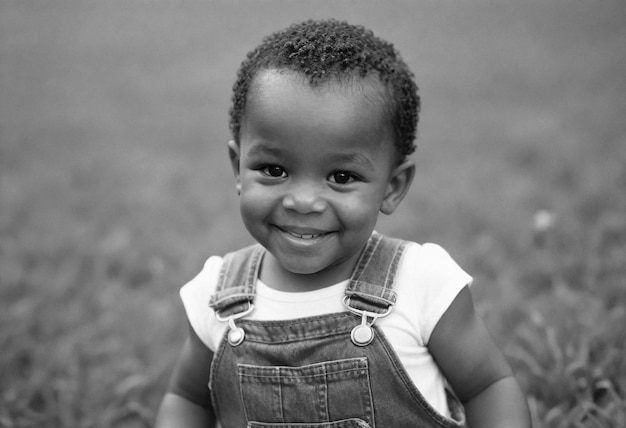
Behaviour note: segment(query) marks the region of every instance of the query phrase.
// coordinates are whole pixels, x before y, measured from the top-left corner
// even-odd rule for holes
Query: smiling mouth
[[[290,230],[287,228],[278,227],[279,230],[288,235],[295,238],[302,240],[314,240],[326,236],[332,232],[312,230],[306,231],[308,230],[302,230],[298,231]]]
[[[302,239],[313,239],[321,236],[326,234],[327,233],[308,234],[301,234],[294,232],[288,231],[288,233],[292,236]]]

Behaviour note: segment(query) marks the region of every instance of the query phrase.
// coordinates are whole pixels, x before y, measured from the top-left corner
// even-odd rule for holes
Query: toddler
[[[190,328],[157,417],[157,427],[367,427],[390,428],[415,427],[530,427],[527,405],[511,369],[475,313],[469,288],[472,280],[439,245],[414,243],[384,236],[374,231],[379,212],[391,215],[409,190],[416,168],[412,159],[420,102],[413,76],[392,45],[362,27],[333,20],[303,22],[271,35],[246,57],[237,75],[229,121],[234,140],[227,142],[244,224],[258,244],[223,256],[209,258],[200,274],[180,289]]]

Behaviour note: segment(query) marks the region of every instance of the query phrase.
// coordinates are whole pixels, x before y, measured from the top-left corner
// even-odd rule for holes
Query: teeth
[[[294,232],[288,232],[293,236],[302,239],[311,239],[315,237],[319,236],[319,234],[314,235],[312,234],[298,234]]]

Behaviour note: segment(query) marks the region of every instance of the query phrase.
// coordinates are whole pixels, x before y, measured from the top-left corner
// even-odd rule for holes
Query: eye
[[[338,184],[346,184],[351,182],[355,180],[356,176],[352,173],[347,171],[335,171],[330,175],[329,180]]]
[[[286,176],[286,171],[281,167],[277,165],[268,165],[260,169],[266,175],[272,177],[279,178],[285,176]]]

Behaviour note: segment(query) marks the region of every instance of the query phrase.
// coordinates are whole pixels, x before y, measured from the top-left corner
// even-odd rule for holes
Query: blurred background
[[[262,37],[293,22],[311,18],[334,17],[365,25],[397,47],[415,74],[422,98],[415,185],[397,213],[380,221],[378,230],[417,241],[441,243],[475,279],[474,292],[477,307],[517,374],[528,398],[536,427],[626,427],[626,4],[621,1],[422,1],[138,0],[72,1],[5,0],[0,2],[0,427],[150,427],[187,326],[177,290],[200,270],[205,259],[252,242],[241,222],[226,149],[230,89],[240,62]]]

